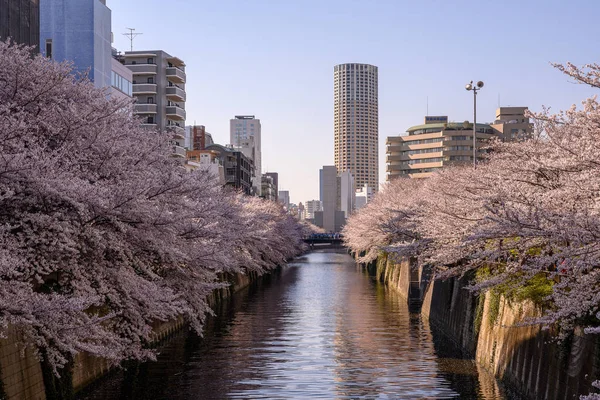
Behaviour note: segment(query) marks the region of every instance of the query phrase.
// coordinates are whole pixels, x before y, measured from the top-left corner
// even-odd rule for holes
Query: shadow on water
[[[295,260],[288,266],[262,279],[215,307],[216,316],[208,318],[203,339],[183,329],[160,346],[157,362],[133,363],[103,379],[77,398],[84,400],[114,399],[151,400],[165,399],[278,398],[326,398],[349,399],[359,398],[438,399],[452,398],[481,399],[507,398],[494,379],[476,367],[472,360],[465,359],[440,335],[431,330],[427,321],[418,314],[410,314],[406,302],[395,293],[365,276],[344,251],[329,252],[315,251]]]

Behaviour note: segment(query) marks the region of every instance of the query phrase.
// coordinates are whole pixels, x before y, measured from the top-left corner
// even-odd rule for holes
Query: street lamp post
[[[477,91],[481,89],[484,85],[484,81],[479,81],[474,85],[472,81],[466,85],[465,88],[468,91],[473,91],[474,97],[474,107],[473,130],[473,163],[474,169],[476,166],[477,151],[476,146],[476,107]]]

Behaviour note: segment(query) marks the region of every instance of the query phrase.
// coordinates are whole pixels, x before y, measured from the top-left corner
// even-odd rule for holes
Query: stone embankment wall
[[[540,326],[522,324],[529,318],[540,315],[540,310],[531,302],[512,303],[500,295],[493,295],[489,292],[478,295],[467,290],[468,277],[429,281],[428,272],[422,268],[411,268],[408,262],[396,263],[383,256],[378,261],[366,266],[370,273],[397,291],[408,300],[416,276],[420,281],[421,312],[439,331],[462,348],[467,355],[473,357],[481,368],[486,369],[526,398],[535,399],[578,399],[580,395],[595,391],[590,383],[600,378],[600,342],[596,335],[585,335],[581,329],[576,329],[574,333],[561,342],[555,340],[556,333],[548,330],[542,330]]]
[[[15,328],[11,327],[8,331],[6,338],[0,340],[0,400],[46,400],[46,388],[44,383],[42,366],[31,350],[23,350],[21,336]],[[106,360],[83,353],[79,353],[75,358],[72,371],[72,391],[77,392],[104,375],[111,369]],[[222,281],[229,282],[229,286],[214,291],[208,298],[209,303],[212,307],[217,302],[249,286],[257,277],[256,273],[243,274],[230,274],[222,277]],[[157,321],[154,325],[154,341],[159,342],[184,326],[183,317],[176,320],[167,322]]]

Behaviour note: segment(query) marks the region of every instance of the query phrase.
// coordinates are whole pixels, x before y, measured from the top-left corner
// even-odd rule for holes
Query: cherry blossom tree
[[[382,250],[403,257],[416,257],[420,262],[434,265],[438,277],[461,275],[470,270],[485,271],[473,289],[484,289],[501,285],[509,290],[517,290],[528,285],[535,276],[545,278],[552,292],[546,299],[549,305],[544,316],[536,320],[547,326],[557,324],[566,332],[576,325],[584,325],[590,333],[600,333],[600,257],[600,215],[599,210],[600,184],[600,107],[595,97],[583,102],[581,107],[554,114],[546,110],[530,116],[537,122],[537,135],[524,142],[503,143],[498,141],[491,142],[488,159],[474,169],[467,166],[456,166],[435,174],[423,182],[413,183],[405,178],[392,182],[364,210],[351,217],[344,231],[347,243],[356,253],[367,254],[360,261],[370,261]],[[600,88],[600,66],[593,64],[580,69],[569,64],[558,68],[579,82]]]
[[[59,64],[39,56],[31,58],[29,49],[0,42],[0,331],[12,324],[22,332],[28,344],[58,372],[76,353],[84,351],[116,363],[124,359],[153,358],[153,352],[148,347],[154,323],[182,316],[199,333],[209,308],[205,297],[223,284],[217,279],[222,273],[254,271],[261,273],[283,263],[303,250],[302,228],[277,205],[246,198],[223,188],[210,174],[200,171],[189,173],[170,156],[171,148],[168,134],[142,129],[133,115],[132,102],[111,99],[83,77],[75,76],[69,63]]]

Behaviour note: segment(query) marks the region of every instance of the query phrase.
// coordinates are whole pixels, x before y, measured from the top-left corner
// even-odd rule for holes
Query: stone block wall
[[[23,350],[19,343],[21,340],[21,334],[13,327],[9,327],[6,338],[0,339],[0,378],[3,384],[4,393],[8,399],[23,400],[44,400],[46,399],[41,367],[39,362],[30,349]]]

